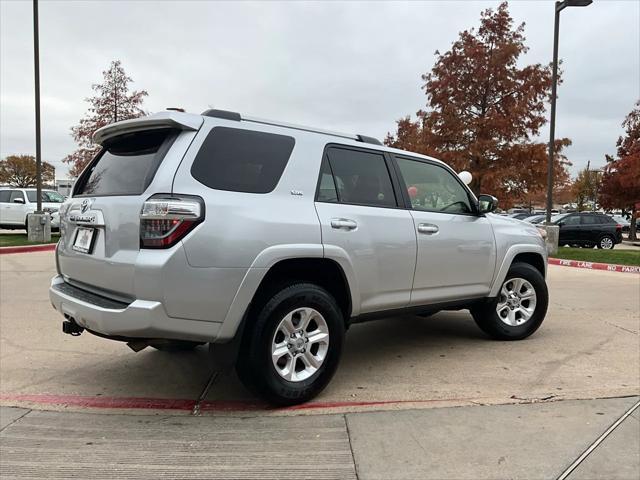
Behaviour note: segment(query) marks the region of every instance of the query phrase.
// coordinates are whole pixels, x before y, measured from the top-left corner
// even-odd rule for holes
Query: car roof
[[[101,128],[94,133],[93,138],[95,143],[102,144],[110,138],[124,133],[152,128],[176,128],[184,130],[198,130],[203,123],[227,126],[231,127],[238,122],[245,125],[250,124],[260,130],[274,128],[291,132],[291,130],[325,136],[342,144],[393,153],[399,155],[406,155],[434,162],[451,168],[444,162],[436,158],[383,145],[380,141],[372,137],[364,135],[343,133],[278,121],[242,115],[240,113],[223,110],[207,110],[201,114],[188,113],[179,111],[170,110],[160,112],[144,117],[117,122]]]

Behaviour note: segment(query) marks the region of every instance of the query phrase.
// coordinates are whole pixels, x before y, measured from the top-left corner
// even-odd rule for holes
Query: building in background
[[[55,190],[62,195],[66,197],[70,196],[73,187],[74,181],[69,179],[55,179]]]

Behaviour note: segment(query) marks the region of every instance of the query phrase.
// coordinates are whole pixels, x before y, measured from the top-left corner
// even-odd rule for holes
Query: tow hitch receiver
[[[62,329],[63,333],[72,335],[73,336],[79,336],[84,330],[84,328],[78,325],[72,317],[65,315],[66,320],[62,321]]]

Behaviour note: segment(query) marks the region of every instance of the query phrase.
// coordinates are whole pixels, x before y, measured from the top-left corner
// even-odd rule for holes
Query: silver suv
[[[325,388],[337,368],[347,328],[354,322],[400,314],[427,314],[443,309],[469,309],[480,328],[494,339],[513,340],[526,338],[540,326],[548,306],[545,241],[534,225],[491,214],[498,200],[488,195],[475,196],[452,169],[437,159],[386,147],[369,137],[336,133],[241,116],[234,112],[210,110],[200,115],[166,111],[149,117],[112,124],[97,131],[93,139],[104,147],[76,181],[73,193],[60,209],[62,237],[56,249],[57,276],[51,281],[50,296],[53,305],[64,317],[63,332],[78,336],[83,330],[103,337],[127,342],[136,351],[149,345],[162,350],[188,349],[207,342],[212,352],[226,352],[246,386],[272,403],[284,405],[307,401]]]

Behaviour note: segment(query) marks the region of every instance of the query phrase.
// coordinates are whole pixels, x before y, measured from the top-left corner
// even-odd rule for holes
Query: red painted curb
[[[552,265],[567,266],[577,268],[600,270],[619,272],[640,274],[640,266],[634,266],[611,264],[591,262],[572,260],[549,258],[548,263]]]
[[[55,250],[57,243],[51,244],[44,244],[24,246],[18,246],[0,247],[0,255],[4,254],[25,253],[32,252],[51,251]]]
[[[186,399],[146,398],[142,397],[113,397],[70,395],[40,394],[10,394],[0,394],[0,400],[18,402],[24,402],[42,405],[51,405],[72,406],[88,408],[124,409],[175,410],[190,411],[196,406],[197,401]],[[224,412],[265,410],[278,411],[287,411],[340,408],[410,404],[423,404],[450,401],[469,401],[473,399],[457,398],[455,399],[406,400],[372,401],[309,402],[304,404],[281,408],[273,407],[263,403],[247,401],[205,401],[200,404],[200,411],[226,411]]]

